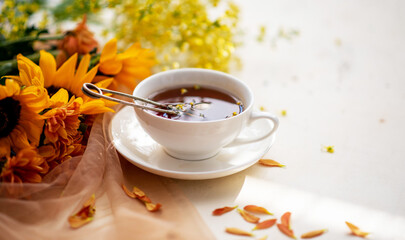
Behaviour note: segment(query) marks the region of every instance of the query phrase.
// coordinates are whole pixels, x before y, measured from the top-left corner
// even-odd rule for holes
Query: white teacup
[[[138,120],[143,129],[158,143],[159,143],[168,154],[175,158],[189,160],[200,160],[209,158],[217,154],[224,146],[233,145],[254,141],[258,141],[271,135],[278,129],[279,121],[277,117],[267,112],[257,112],[253,111],[253,107],[254,97],[247,85],[238,79],[230,75],[217,71],[204,69],[184,68],[186,69],[172,70],[159,73],[151,76],[142,81],[134,90],[133,95],[140,97],[147,98],[154,93],[170,88],[194,85],[205,86],[222,90],[231,94],[240,99],[244,106],[244,111],[235,116],[218,120],[206,121],[190,121],[174,120],[158,116],[149,111],[138,108],[134,108]],[[262,118],[272,121],[273,128],[270,131],[255,139],[243,139],[237,138],[242,129],[250,122]],[[138,101],[134,102],[141,105],[145,103]]]

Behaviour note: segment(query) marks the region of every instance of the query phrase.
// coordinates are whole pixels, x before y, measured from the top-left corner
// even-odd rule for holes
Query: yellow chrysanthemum
[[[18,81],[23,85],[27,86],[34,85],[39,85],[45,87],[51,96],[56,93],[59,89],[63,88],[67,90],[71,96],[81,97],[83,99],[83,103],[80,108],[80,112],[83,114],[96,114],[110,111],[111,113],[113,110],[107,106],[112,106],[112,103],[101,99],[93,99],[86,96],[81,90],[82,84],[92,82],[98,70],[98,66],[94,67],[87,72],[91,56],[86,53],[81,60],[77,69],[76,70],[77,54],[75,54],[71,57],[58,69],[56,67],[56,62],[53,55],[41,49],[39,66],[34,63],[29,59],[19,54],[17,57],[20,75],[12,78]],[[95,84],[99,87],[104,88],[108,86],[113,79],[109,78]],[[37,77],[33,77],[34,74]]]
[[[41,174],[47,173],[49,169],[47,162],[39,155],[36,149],[32,147],[28,147],[23,149],[16,154],[16,156],[11,157],[7,156],[6,161],[0,173],[0,179],[2,182],[19,183],[25,182],[36,183],[41,182],[42,178]]]
[[[100,56],[99,71],[107,76],[112,76],[114,80],[109,88],[117,89],[117,85],[121,83],[126,86],[132,91],[140,81],[151,75],[151,67],[155,65],[156,62],[154,52],[149,49],[142,49],[140,43],[136,43],[122,53],[117,53],[117,39],[113,38],[105,45]]]
[[[4,86],[0,84],[0,157],[7,156],[10,154],[11,148],[16,152],[31,145],[38,146],[43,125],[43,121],[38,113],[48,106],[49,97],[45,88],[37,86],[30,86],[23,88],[16,82],[10,79],[6,79]]]

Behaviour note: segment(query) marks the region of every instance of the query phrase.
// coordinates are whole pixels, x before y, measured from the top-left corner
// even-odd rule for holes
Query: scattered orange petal
[[[260,158],[259,163],[262,165],[270,167],[284,167],[286,166],[279,163],[276,161],[269,159],[261,159]]]
[[[231,234],[245,236],[253,236],[253,234],[249,232],[236,228],[226,228],[226,232]]]
[[[78,228],[88,223],[93,220],[93,217],[95,213],[95,206],[94,208],[95,202],[95,195],[93,194],[89,200],[84,203],[82,209],[80,210],[75,214],[69,217],[68,220],[69,223],[72,228]]]
[[[351,223],[346,221],[347,226],[350,228],[352,234],[356,236],[364,238],[369,234],[368,232],[364,232],[362,231],[356,226]]]
[[[129,191],[123,183],[122,186],[122,187],[124,191],[128,196],[132,198],[136,198],[136,195],[132,192]]]
[[[296,239],[295,235],[294,234],[293,230],[289,229],[286,225],[282,224],[277,224],[277,226],[281,232],[285,234],[287,236],[291,238]]]
[[[215,209],[212,213],[212,215],[217,216],[219,216],[223,214],[231,211],[238,207],[239,206],[232,207],[224,206],[226,207]]]
[[[260,218],[253,215],[241,209],[237,209],[240,214],[247,222],[254,223],[258,223],[260,219]]]
[[[284,225],[289,229],[291,228],[290,225],[290,221],[291,213],[289,212],[287,212],[283,214],[281,218],[281,224]]]
[[[155,204],[149,202],[145,202],[145,205],[148,211],[153,212],[158,211],[161,207],[163,205],[159,204],[161,203]]]
[[[301,237],[302,238],[306,239],[315,237],[320,236],[327,231],[327,229],[324,229],[320,230],[316,230],[302,234]]]
[[[276,223],[277,219],[268,219],[270,220],[266,220],[261,222],[257,224],[253,230],[264,229],[270,228],[271,227]]]
[[[134,186],[133,188],[133,192],[137,197],[141,197],[146,196],[146,195],[143,191],[138,188],[139,187]]]
[[[267,235],[264,236],[258,239],[259,240],[267,240]]]
[[[146,195],[143,191],[138,188],[134,186],[133,188],[133,192],[137,198],[144,202],[148,202],[151,203],[151,199],[148,197]]]
[[[155,204],[153,204],[151,200],[143,191],[138,188],[134,186],[133,189],[133,191],[131,192],[126,188],[124,184],[122,184],[122,187],[124,191],[129,197],[137,199],[144,203],[148,211],[153,212],[157,211],[163,206],[159,203]]]
[[[247,211],[255,213],[263,213],[271,215],[274,215],[271,213],[265,208],[254,205],[248,205],[244,207],[244,210]]]
[[[146,202],[151,203],[152,202],[150,198],[145,195],[146,196],[139,197],[137,196],[138,199],[146,203]]]

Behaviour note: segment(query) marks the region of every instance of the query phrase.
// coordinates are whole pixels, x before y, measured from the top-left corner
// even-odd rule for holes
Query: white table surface
[[[243,70],[231,73],[244,80],[252,89],[256,97],[256,106],[262,106],[280,116],[280,126],[275,144],[265,156],[285,164],[286,168],[268,168],[255,165],[237,174],[217,179],[193,181],[175,180],[194,204],[209,227],[218,239],[244,239],[244,237],[230,235],[224,232],[226,227],[238,227],[250,231],[254,225],[246,222],[234,211],[219,217],[211,216],[212,209],[226,206],[254,204],[264,206],[278,218],[286,211],[292,212],[292,226],[297,236],[311,230],[326,228],[330,231],[318,239],[356,239],[349,234],[345,221],[349,221],[371,234],[368,239],[405,239],[405,53],[405,1],[360,1],[356,0],[334,1],[315,1],[291,0],[265,1],[237,1],[241,9],[241,24],[244,46],[237,51],[243,62]],[[268,239],[287,239],[275,226],[266,230],[256,231],[256,239],[268,234]],[[289,40],[276,37],[281,27],[286,32],[297,29],[300,35]],[[260,25],[266,26],[267,34],[263,42],[256,41]],[[322,146],[332,145],[336,148],[333,154],[322,151]],[[281,110],[287,110],[287,116],[281,116]]]

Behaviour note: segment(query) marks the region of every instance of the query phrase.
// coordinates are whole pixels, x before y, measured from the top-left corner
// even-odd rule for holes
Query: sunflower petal
[[[29,59],[25,57],[21,54],[18,54],[17,57],[18,68],[20,73],[20,79],[23,85],[28,86],[34,85],[35,86],[44,86],[44,78],[40,67],[38,66]]]
[[[100,81],[94,84],[98,87],[101,88],[106,88],[113,82],[114,78],[107,78],[105,79]]]
[[[51,86],[52,80],[53,79],[56,72],[56,63],[55,59],[53,55],[43,50],[41,50],[40,53],[40,58],[39,65],[42,71],[44,78],[44,87],[47,87]]]
[[[54,77],[49,84],[58,87],[63,87],[67,89],[70,89],[74,78],[74,73],[76,66],[78,54],[76,53],[73,55],[65,62],[63,64],[56,72]]]
[[[13,80],[14,82],[18,83],[19,86],[23,86],[24,84],[21,82],[20,77],[21,76],[4,76],[5,78],[9,80]]]
[[[18,83],[13,80],[9,79],[6,79],[5,84],[5,86],[0,85],[0,100],[14,95],[18,95],[20,91],[20,87]]]
[[[74,83],[71,86],[70,90],[77,96],[84,96],[81,89],[84,83],[88,83],[92,82],[94,78],[97,73],[98,69],[98,65],[94,67],[81,78],[76,79]]]
[[[77,70],[75,76],[76,79],[81,79],[87,72],[89,65],[90,61],[90,57],[91,58],[89,54],[85,54],[87,55],[84,55],[80,62]]]
[[[123,52],[125,53],[120,54],[120,58],[121,56],[124,60],[124,58],[131,57],[135,55],[139,54],[139,51],[142,50],[140,42],[137,42],[133,44],[125,51]]]
[[[61,103],[66,104],[69,100],[69,95],[67,91],[63,88],[62,87],[59,91],[52,96],[51,99],[50,99],[53,104],[56,103]]]
[[[111,40],[106,43],[102,51],[100,58],[100,62],[103,62],[109,59],[111,59],[115,57],[117,52],[117,40],[116,38],[112,38]]]
[[[26,105],[34,112],[38,113],[42,111],[43,109],[48,107],[49,103],[49,97],[45,88],[36,86],[31,86],[24,88],[18,96],[18,100]]]
[[[100,71],[105,74],[108,75],[114,75],[118,74],[121,70],[123,66],[122,62],[115,59],[116,58],[112,58],[110,59],[106,59],[105,61],[101,62],[100,63]]]
[[[74,102],[76,102],[80,105],[84,104],[83,103],[83,99],[81,97],[77,97],[79,98],[74,99]]]
[[[101,100],[94,100],[85,103],[81,105],[80,109],[81,113],[86,114],[95,114],[107,112],[115,112],[112,109],[105,106],[103,101]]]

